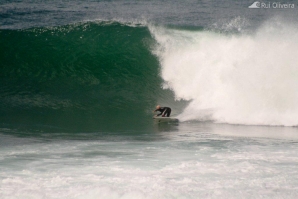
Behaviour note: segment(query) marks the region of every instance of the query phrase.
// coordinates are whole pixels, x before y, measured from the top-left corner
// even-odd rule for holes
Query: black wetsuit
[[[155,110],[155,112],[158,111],[162,112],[156,116],[158,116],[162,115],[162,117],[166,117],[164,116],[169,117],[171,113],[171,108],[167,107],[160,107],[160,108]]]

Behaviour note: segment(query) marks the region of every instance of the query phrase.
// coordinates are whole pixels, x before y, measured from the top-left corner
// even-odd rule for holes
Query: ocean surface
[[[140,1],[136,0],[118,1],[74,0],[70,1],[54,0],[50,1],[32,0],[0,0],[0,198],[106,198],[110,199],[242,198],[298,198],[298,192],[298,34],[298,1],[263,1],[259,3],[252,1],[186,0]],[[152,120],[153,112],[157,104],[171,107],[173,116],[178,118],[180,122],[168,123],[157,123]],[[252,5],[263,5],[259,8],[247,8]]]

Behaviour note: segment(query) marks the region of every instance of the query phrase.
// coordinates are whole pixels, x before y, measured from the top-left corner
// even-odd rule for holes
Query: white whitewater
[[[275,125],[294,126],[298,124],[298,44],[298,24],[291,24],[276,18],[265,23],[252,33],[230,34],[217,33],[210,31],[190,31],[169,29],[151,26],[150,30],[158,45],[153,51],[160,58],[161,68],[161,75],[165,82],[164,87],[173,90],[178,99],[192,100],[191,102],[179,117],[180,120],[214,120],[221,123],[256,125]]]

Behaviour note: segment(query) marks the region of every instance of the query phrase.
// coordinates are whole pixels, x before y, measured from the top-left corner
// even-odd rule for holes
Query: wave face
[[[164,87],[172,89],[178,99],[192,100],[191,102],[179,117],[183,120],[212,120],[223,123],[254,125],[277,125],[294,126],[298,125],[298,56],[298,28],[297,24],[291,24],[275,17],[261,26],[254,33],[223,34],[217,31],[197,31],[173,30],[151,27],[152,34],[159,44],[155,52],[160,60],[162,68],[161,74],[165,82]]]
[[[245,24],[241,19],[222,26],[216,26],[217,30],[207,30],[203,28],[175,27],[162,27],[151,25],[127,25],[115,22],[89,22],[49,28],[35,28],[20,30],[0,30],[0,48],[1,70],[0,106],[2,126],[12,128],[38,129],[44,131],[93,131],[141,129],[155,128],[151,125],[152,108],[157,104],[172,106],[173,114],[180,113],[179,117],[181,121],[196,120],[203,121],[210,120],[222,123],[253,125],[273,125],[296,126],[298,122],[298,93],[296,89],[298,85],[298,54],[298,25],[286,23],[276,18],[265,23],[255,31],[240,32]],[[184,100],[190,102],[185,109],[185,103],[174,101]]]
[[[144,126],[146,122],[142,118],[148,116],[156,102],[156,97],[161,94],[161,79],[158,74],[158,61],[150,51],[153,41],[148,28],[143,26],[131,26],[118,23],[93,23],[86,23],[49,28],[35,28],[23,30],[0,30],[0,46],[1,74],[0,107],[2,124],[16,126],[20,128],[27,126],[55,129],[89,130],[121,127],[128,130],[130,126]]]

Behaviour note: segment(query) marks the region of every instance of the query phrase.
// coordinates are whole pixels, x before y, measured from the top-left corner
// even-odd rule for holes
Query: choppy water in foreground
[[[162,198],[297,198],[298,176],[297,168],[298,158],[297,154],[298,144],[297,129],[288,127],[262,127],[240,126],[206,123],[180,123],[179,125],[173,124],[154,125],[155,130],[150,132],[95,133],[63,134],[43,134],[39,137],[21,134],[13,136],[13,132],[6,132],[1,134],[0,198]]]

